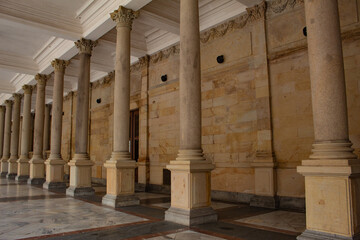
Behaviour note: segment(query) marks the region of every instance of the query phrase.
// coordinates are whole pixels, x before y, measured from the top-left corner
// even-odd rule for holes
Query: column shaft
[[[31,106],[32,90],[32,86],[28,85],[25,85],[22,87],[24,91],[23,115],[22,131],[21,138],[21,144],[20,157],[18,161],[18,169],[16,179],[18,181],[26,181],[29,177],[29,151],[30,147],[31,125]]]
[[[43,159],[47,159],[47,151],[50,150],[50,127],[51,123],[50,121],[51,115],[50,117],[51,109],[51,104],[46,104],[45,107],[44,127],[43,145]]]
[[[48,159],[45,163],[47,172],[46,178],[46,182],[44,183],[43,187],[47,189],[57,189],[66,187],[64,180],[64,168],[65,162],[61,156],[61,150],[62,128],[63,97],[64,87],[64,79],[65,69],[69,62],[64,60],[56,59],[52,61],[52,65],[54,68],[54,82],[53,99],[52,112],[51,135],[51,151],[50,155]]]
[[[1,105],[0,108],[0,156],[2,156],[3,152],[4,136],[5,117],[5,106]]]
[[[337,0],[305,0],[305,10],[308,38],[308,49],[311,85],[315,140],[310,160],[302,160],[302,166],[297,167],[298,172],[305,176],[305,185],[307,225],[307,230],[296,239],[302,240],[309,239],[356,239],[359,234],[357,218],[360,214],[360,205],[356,199],[360,195],[359,188],[353,186],[360,185],[360,164],[351,147],[352,143],[349,141],[345,82],[340,25]]]
[[[17,166],[18,155],[19,145],[19,139],[20,119],[21,95],[22,94],[13,94],[14,100],[13,112],[12,114],[13,116],[11,136],[11,155],[9,160],[8,161],[8,171],[7,178],[11,179],[15,179],[17,172],[18,167]]]
[[[45,93],[46,81],[48,80],[49,76],[41,74],[36,74],[35,79],[37,80],[36,91],[36,102],[34,136],[33,155],[30,161],[30,177],[27,184],[38,185],[43,184],[45,180],[45,169],[43,155],[43,147],[44,125],[45,103]]]
[[[8,160],[10,157],[10,148],[11,132],[11,128],[12,108],[12,104],[13,102],[9,100],[6,100],[5,103],[6,107],[5,118],[4,137],[3,153],[1,161],[1,177],[6,177],[6,176],[8,172]]]
[[[80,72],[78,82],[78,88],[76,112],[75,144],[75,154],[73,159],[69,162],[70,170],[70,186],[66,191],[67,195],[73,196],[82,195],[90,195],[94,194],[94,190],[91,186],[91,167],[93,164],[90,160],[87,152],[88,140],[88,128],[89,106],[90,69],[90,63],[91,53],[97,42],[85,39],[81,39],[74,43],[79,50],[80,64]]]

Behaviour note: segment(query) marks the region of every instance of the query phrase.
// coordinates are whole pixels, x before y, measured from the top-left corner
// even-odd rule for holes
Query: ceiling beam
[[[169,32],[179,35],[180,33],[180,23],[156,14],[146,10],[141,10],[140,14],[137,20],[140,23],[145,24],[149,26],[155,27],[163,30]]]
[[[35,75],[39,70],[38,65],[31,58],[27,58],[23,56],[19,56],[12,53],[9,53],[4,51],[0,51],[0,68],[18,73],[22,73],[26,74]]]

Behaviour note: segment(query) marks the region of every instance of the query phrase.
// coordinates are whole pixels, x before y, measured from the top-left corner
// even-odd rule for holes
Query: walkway
[[[95,196],[82,199],[75,199],[67,196],[63,193],[50,192],[41,188],[29,186],[25,184],[18,184],[10,180],[0,179],[0,239],[8,240],[13,239],[129,239],[135,240],[146,239],[156,240],[167,239],[208,239],[212,240],[229,239],[264,240],[268,239],[285,240],[295,239],[305,228],[305,214],[301,213],[254,208],[246,205],[218,202],[213,202],[213,208],[218,212],[220,220],[216,223],[199,225],[191,228],[168,222],[163,221],[165,211],[170,205],[170,199],[168,195],[149,193],[137,193],[141,201],[141,206],[125,207],[116,210],[100,205],[101,198],[107,190],[102,186],[94,186],[96,192]]]

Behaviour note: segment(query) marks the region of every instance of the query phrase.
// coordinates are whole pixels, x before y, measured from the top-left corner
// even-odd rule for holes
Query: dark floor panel
[[[262,208],[245,206],[240,206],[238,207],[230,208],[220,209],[222,210],[217,210],[219,220],[237,219],[249,217],[268,213],[274,211],[274,210]]]
[[[219,233],[217,234],[225,235],[242,239],[251,240],[295,240],[296,237],[280,233],[267,231],[258,229],[240,226],[228,223],[222,222],[215,223],[211,223],[199,225],[192,229],[208,234],[212,232]]]
[[[82,239],[91,240],[116,240],[132,238],[137,237],[142,238],[140,236],[148,237],[155,236],[160,233],[178,230],[184,228],[184,226],[168,222],[162,222],[155,222],[128,226],[109,229],[96,231],[87,232],[70,235],[64,236],[59,236],[46,238],[44,239],[57,240],[65,240],[69,239],[74,240],[84,240]]]
[[[133,206],[118,208],[117,209],[126,213],[133,214],[151,219],[163,220],[164,219],[165,209],[155,208],[139,205],[140,206]]]

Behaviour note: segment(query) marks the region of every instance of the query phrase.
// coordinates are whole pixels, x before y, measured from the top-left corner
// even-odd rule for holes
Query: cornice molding
[[[296,5],[303,4],[304,4],[304,0],[274,0],[268,2],[268,7],[272,12],[277,14],[281,13],[287,9],[293,9]]]
[[[169,58],[170,56],[177,55],[180,53],[180,45],[178,44],[176,45],[175,45],[160,51],[150,56],[150,63],[152,63],[153,64],[163,60]]]
[[[139,15],[139,11],[134,11],[130,9],[126,8],[122,6],[119,6],[119,8],[110,14],[111,19],[117,23],[116,27],[126,27],[130,28],[130,31],[132,28],[132,24],[134,19],[136,19]]]
[[[108,75],[92,83],[91,84],[91,88],[94,89],[95,89],[101,86],[110,84],[114,79],[115,75],[115,71],[111,71],[113,72],[108,73]]]
[[[249,23],[256,21],[260,19],[264,19],[266,10],[266,2],[264,1],[259,4],[252,7],[246,9],[247,13],[239,16],[235,18],[208,30],[204,32],[200,35],[200,39],[201,43],[206,43],[209,41],[223,36],[230,32],[231,32],[237,29],[241,29],[243,28]]]
[[[130,71],[131,73],[137,71],[138,71],[144,67],[148,65],[150,58],[150,56],[148,55],[146,55],[144,56],[138,59],[140,60],[134,64],[130,66]]]

